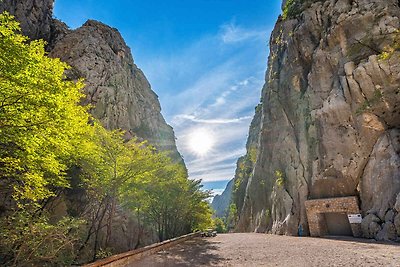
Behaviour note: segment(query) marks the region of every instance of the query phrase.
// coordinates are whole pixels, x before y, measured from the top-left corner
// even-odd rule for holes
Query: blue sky
[[[142,69],[160,100],[163,114],[168,123],[174,127],[179,151],[183,154],[191,178],[202,179],[205,187],[220,192],[234,175],[236,159],[245,153],[245,144],[251,119],[254,114],[254,107],[259,103],[260,95],[267,63],[269,35],[280,12],[281,0],[196,0],[141,1],[131,0],[55,0],[55,16],[74,28],[81,26],[87,19],[95,19],[118,29],[131,49],[136,64]],[[191,136],[198,131],[207,131],[212,137],[214,145],[206,155],[197,155],[189,145]]]

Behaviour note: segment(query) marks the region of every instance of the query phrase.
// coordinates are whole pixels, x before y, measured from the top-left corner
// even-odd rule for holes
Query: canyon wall
[[[183,160],[176,147],[173,129],[165,121],[161,113],[161,109],[158,97],[152,90],[150,85],[142,71],[135,64],[130,49],[126,44],[118,30],[93,20],[88,21],[78,29],[74,30],[69,29],[65,23],[53,18],[53,12],[54,0],[5,0],[0,3],[0,12],[7,11],[13,15],[20,24],[22,33],[32,39],[44,39],[47,43],[46,48],[50,56],[58,58],[72,66],[66,73],[68,79],[75,80],[83,78],[85,85],[84,91],[86,98],[82,100],[82,104],[90,104],[92,107],[90,111],[93,116],[101,122],[104,127],[111,130],[116,129],[126,130],[125,136],[126,140],[136,137],[140,140],[147,140],[158,149],[167,152],[174,161],[184,164]],[[118,206],[113,219],[113,234],[108,244],[114,253],[122,252],[159,241],[154,231],[138,224],[138,219],[129,212]],[[72,169],[69,174],[71,178],[71,188],[66,190],[50,201],[46,207],[54,220],[67,215],[85,218],[88,209],[95,207],[99,203],[92,202],[86,193],[79,176],[79,169]],[[86,262],[93,257],[90,251],[82,251],[79,261]],[[99,238],[100,245],[105,243],[105,234]]]
[[[20,23],[22,33],[33,39],[44,39],[47,43],[47,49],[50,57],[56,57],[69,64],[73,68],[67,72],[68,78],[73,79],[83,78],[85,83],[85,89],[86,99],[82,102],[93,106],[91,112],[94,117],[100,120],[106,129],[121,129],[126,131],[126,138],[129,139],[135,136],[143,140],[147,140],[161,150],[170,152],[171,157],[177,161],[182,161],[182,157],[177,150],[173,128],[167,124],[161,114],[161,109],[158,97],[154,92],[142,71],[135,64],[131,52],[117,29],[108,26],[100,22],[89,20],[77,30],[70,30],[67,25],[53,17],[54,0],[36,1],[6,0],[0,3],[0,12],[5,10],[11,13]]]
[[[400,76],[399,28],[400,6],[398,0],[348,0],[304,1],[298,0],[284,3],[284,15],[278,19],[270,40],[270,52],[264,87],[261,98],[262,103],[261,130],[258,141],[257,159],[250,174],[242,181],[237,182],[237,187],[246,187],[235,202],[238,208],[237,231],[271,232],[278,234],[297,235],[300,227],[304,234],[309,234],[305,205],[305,200],[349,196],[354,196],[358,198],[363,217],[362,228],[364,237],[396,240],[400,234]],[[254,135],[250,129],[250,137]]]

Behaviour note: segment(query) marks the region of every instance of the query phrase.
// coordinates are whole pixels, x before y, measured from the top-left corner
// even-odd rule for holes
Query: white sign
[[[358,224],[362,222],[362,218],[361,214],[348,214],[348,217],[350,224]]]

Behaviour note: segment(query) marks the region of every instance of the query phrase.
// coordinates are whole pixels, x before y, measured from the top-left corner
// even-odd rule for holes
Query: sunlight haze
[[[251,5],[246,1],[211,0],[191,1],[96,1],[58,0],[55,4],[55,16],[74,28],[81,26],[87,19],[99,20],[119,30],[131,49],[136,64],[142,69],[159,98],[166,121],[174,128],[178,149],[183,156],[189,172],[190,178],[203,180],[204,187],[220,192],[234,175],[237,158],[245,154],[245,144],[251,119],[254,114],[254,108],[259,102],[267,64],[269,35],[280,12],[281,1],[251,1]],[[198,129],[207,129],[213,133],[213,141],[190,137]]]

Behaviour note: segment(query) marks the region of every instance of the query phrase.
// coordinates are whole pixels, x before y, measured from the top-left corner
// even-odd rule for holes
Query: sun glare
[[[214,139],[210,131],[209,131],[205,129],[197,129],[190,134],[189,141],[189,146],[191,151],[199,156],[203,156],[211,150],[214,144]]]

